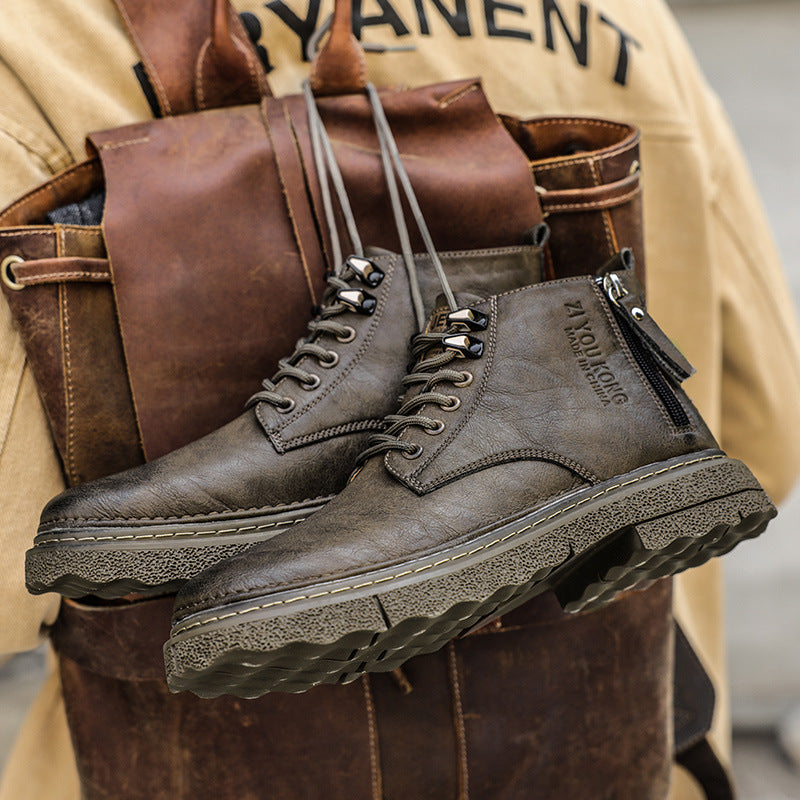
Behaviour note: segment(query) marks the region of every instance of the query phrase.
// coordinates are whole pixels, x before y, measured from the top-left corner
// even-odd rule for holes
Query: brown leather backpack
[[[138,48],[162,118],[89,136],[90,156],[0,213],[3,288],[23,337],[70,484],[125,468],[179,446],[226,422],[303,331],[330,259],[301,98],[272,98],[260,63],[229,4],[220,0],[158,4],[144,0],[116,0]],[[664,798],[673,756],[672,701],[673,632],[670,582],[664,581],[593,613],[565,616],[553,595],[545,595],[436,654],[412,660],[400,675],[369,675],[353,685],[320,687],[299,696],[271,695],[251,701],[170,695],[164,682],[161,647],[169,632],[170,597],[115,605],[65,601],[54,634],[84,797],[95,798],[349,798]],[[625,245],[633,248],[643,269],[637,132],[625,124],[583,119],[522,120],[495,117],[476,80],[384,94],[386,110],[403,153],[417,156],[408,166],[436,244],[442,249],[489,247],[516,242],[522,231],[545,216],[552,232],[547,254],[549,277],[586,273]],[[363,86],[363,62],[350,30],[350,3],[338,0],[331,36],[315,62],[312,81],[367,243],[390,248],[398,247],[380,211],[385,190]],[[102,219],[86,224],[57,222],[59,210],[99,194],[105,199]],[[705,717],[689,714],[688,739],[704,733]]]

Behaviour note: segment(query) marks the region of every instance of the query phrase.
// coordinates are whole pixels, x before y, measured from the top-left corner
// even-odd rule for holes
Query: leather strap
[[[703,789],[708,800],[734,800],[735,795],[731,777],[714,750],[707,736],[711,728],[715,704],[715,690],[712,682],[682,629],[675,622],[674,705],[674,749],[676,761],[690,772]]]
[[[362,48],[352,31],[352,11],[351,0],[336,0],[330,34],[325,44],[317,54],[312,65],[311,78],[311,86],[317,96],[321,96],[358,93],[366,87],[366,64]]]
[[[14,280],[19,284],[25,286],[50,283],[71,282],[111,282],[111,276],[108,259],[75,257],[69,257],[47,258],[21,262],[10,266],[9,270]]]
[[[298,146],[288,115],[288,110],[284,102],[263,104],[262,108],[266,130],[272,145],[278,175],[285,198],[288,215],[297,244],[298,251],[309,287],[312,303],[317,303],[316,291],[318,282],[313,280],[311,276],[321,276],[325,271],[325,265],[319,242],[316,225],[312,211],[306,186],[306,178],[300,158]]]
[[[265,70],[237,14],[227,0],[114,0],[123,22],[142,59],[143,66],[155,94],[162,115],[170,116],[199,110],[258,102],[262,96],[271,96]]]

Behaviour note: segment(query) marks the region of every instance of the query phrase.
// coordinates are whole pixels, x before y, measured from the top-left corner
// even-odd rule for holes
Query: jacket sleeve
[[[800,341],[792,296],[757,193],[738,143],[720,107],[715,103],[711,111],[723,118],[715,128],[715,141],[709,144],[709,152],[713,153],[711,211],[713,244],[718,255],[722,325],[721,445],[729,454],[748,464],[774,501],[779,502],[788,494],[800,470]]]
[[[5,298],[0,295],[0,656],[33,648],[41,641],[43,626],[52,622],[57,614],[59,600],[56,595],[31,596],[24,587],[24,555],[33,540],[41,507],[63,488],[63,479],[43,408],[25,357],[24,349]],[[0,64],[0,186],[0,206],[4,206],[45,179],[69,162],[69,156],[32,101],[10,72]]]

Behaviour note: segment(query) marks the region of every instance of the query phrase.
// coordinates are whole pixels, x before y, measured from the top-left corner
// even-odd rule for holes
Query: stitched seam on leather
[[[392,473],[406,484],[410,484],[421,493],[425,488],[418,478],[421,473],[434,463],[439,454],[443,452],[457,437],[470,420],[479,402],[484,396],[493,364],[496,346],[498,305],[494,296],[489,300],[490,310],[490,321],[488,351],[485,356],[483,375],[479,386],[470,401],[469,407],[462,412],[459,420],[442,443],[414,470],[409,473],[407,477],[401,476],[389,462],[387,454],[383,462]]]
[[[140,55],[147,69],[148,76],[152,82],[167,115],[172,115],[172,109],[166,92],[152,61],[149,57],[148,52],[140,38],[123,3],[114,1],[115,6],[122,17],[129,34],[133,40]]]
[[[253,49],[248,45],[249,37],[239,15],[232,6],[229,10],[229,20],[231,27],[234,44],[243,54],[247,62],[253,88],[257,96],[263,96],[262,88],[268,90],[269,86],[267,75],[263,72],[261,63]],[[263,73],[263,87],[259,76]]]
[[[674,432],[678,430],[662,402],[640,368],[622,333],[614,316],[607,304],[604,294],[596,284],[591,283],[595,293],[601,300],[601,305],[610,326],[618,348],[626,357],[628,364],[638,376],[642,385],[650,396],[662,417],[667,423],[670,430]]]
[[[255,62],[255,57],[250,49],[240,41],[238,35],[232,35],[234,46],[244,55],[247,65],[251,80],[251,85],[257,96],[261,94],[260,89],[260,84],[256,73]],[[231,15],[236,15],[231,8]]]
[[[293,209],[282,164],[280,159],[266,111],[266,106],[263,102],[259,107],[259,114],[272,147],[273,157],[280,183],[285,207],[288,215],[297,249],[310,297],[314,300],[313,282],[310,274]],[[285,120],[285,109],[281,105],[281,110]]]
[[[478,84],[473,83],[470,86],[459,89],[446,96],[438,101],[438,106],[440,109],[444,109],[457,102],[467,95],[479,89]]]
[[[63,360],[65,379],[65,404],[66,408],[65,421],[65,435],[66,467],[69,479],[75,480],[74,441],[74,396],[72,378],[71,349],[67,290],[65,286],[59,285],[59,290],[61,310],[61,323],[63,346]],[[57,242],[57,256],[61,255],[65,246],[63,231],[58,229]]]
[[[459,671],[456,652],[452,641],[447,644],[447,658],[451,682],[453,705],[453,718],[458,751],[457,755],[458,761],[458,800],[468,800],[469,794],[469,778],[466,735],[460,687]]]
[[[379,584],[424,571],[429,569],[490,548],[535,528],[580,506],[618,489],[633,485],[647,479],[681,468],[704,462],[724,459],[723,455],[714,455],[694,459],[665,467],[607,487],[596,493],[561,509],[537,521],[471,550],[452,557],[447,557],[414,569],[408,569],[383,578],[308,595],[301,595],[285,600],[279,600],[204,619],[184,626],[177,624],[174,633],[180,633],[218,621],[233,617],[242,616],[269,608],[293,603],[302,600],[312,599]],[[224,594],[210,599],[221,599],[234,595]],[[314,580],[330,576],[316,576]]]
[[[630,131],[630,128],[626,125],[610,121],[595,119],[587,119],[579,117],[559,117],[551,119],[535,120],[532,127],[542,127],[558,125],[562,127],[565,123],[576,122],[584,126],[604,127],[622,131]]]
[[[211,37],[207,37],[200,49],[195,67],[195,82],[197,97],[197,103],[200,110],[205,110],[206,106],[204,85],[203,70],[207,55],[208,49],[211,43]]]
[[[607,218],[607,212],[604,211],[601,216],[605,230],[607,243],[609,248],[609,258],[616,250],[609,226],[609,222]],[[595,187],[600,187],[602,183],[595,161],[592,157],[589,161],[588,165],[593,178]]]
[[[299,145],[286,104],[281,102],[280,107],[280,111],[284,119],[293,154],[297,160],[297,164],[303,183],[301,194],[306,196],[309,214],[312,220],[312,224],[316,224],[314,218],[311,200],[307,193],[305,183],[306,177],[303,170],[303,163],[301,158]],[[300,252],[312,303],[315,305],[317,301],[313,285],[313,281],[302,244],[299,229],[297,235],[298,247]],[[261,107],[264,114],[265,105]],[[279,163],[276,152],[276,163]]]
[[[579,476],[589,483],[599,483],[601,479],[577,462],[551,451],[528,448],[520,448],[495,453],[443,474],[435,481],[418,485],[427,492],[440,487],[454,478],[476,472],[488,467],[508,463],[517,460],[535,460],[546,461],[565,468]]]
[[[221,535],[232,533],[239,533],[247,531],[258,531],[273,528],[281,529],[290,527],[305,521],[307,517],[297,518],[297,519],[250,526],[245,526],[216,530],[186,531],[168,532],[149,534],[132,534],[101,536],[55,537],[35,542],[35,547],[51,543],[91,541],[150,540],[157,540],[173,538],[199,537],[208,536],[215,538]]]
[[[494,309],[491,313],[492,324],[491,325],[489,347],[487,355],[489,362],[478,390],[478,396],[470,406],[468,414],[472,414],[476,403],[480,400],[484,393],[487,377],[493,363],[496,338],[496,322],[498,303],[499,298],[508,297],[523,292],[530,291],[534,293],[538,291],[546,291],[553,286],[572,283],[588,283],[594,287],[596,293],[599,293],[592,279],[584,276],[573,276],[573,277],[551,280],[541,284],[530,285],[505,292],[490,298],[488,301]],[[442,445],[418,468],[405,477],[389,460],[390,452],[384,456],[384,464],[386,469],[400,481],[421,493],[426,492],[427,485],[420,482],[417,478],[421,471],[429,466],[444,447],[449,444],[467,422],[462,420],[453,430]]]
[[[546,206],[548,212],[559,211],[566,211],[597,208],[606,209],[612,206],[620,205],[632,199],[640,193],[641,189],[638,187],[623,195],[610,197],[606,199],[589,202],[575,203],[566,203]]]
[[[55,230],[52,229],[48,230],[27,231],[21,228],[17,231],[12,231],[0,232],[0,237],[17,238],[21,239],[33,235],[38,235],[55,236]]]
[[[108,144],[99,144],[98,149],[102,151],[107,151],[114,150],[138,144],[150,142],[150,136],[143,136],[141,137],[135,138],[119,142],[116,142]]]
[[[629,141],[625,140],[618,144],[587,153],[586,152],[571,158],[565,158],[561,156],[555,156],[539,161],[534,160],[530,162],[534,172],[544,172],[587,162],[591,159],[604,161],[613,156],[617,156],[636,148],[638,143],[635,138]]]
[[[361,680],[364,696],[367,716],[370,760],[371,788],[373,800],[382,800],[383,795],[382,784],[382,779],[376,720],[376,712],[369,682],[369,675],[364,675]]]
[[[375,312],[370,319],[371,321],[367,333],[354,357],[323,391],[309,403],[296,412],[284,422],[278,425],[272,425],[264,419],[260,407],[256,409],[257,416],[267,428],[270,436],[274,436],[283,443],[282,430],[313,408],[333,391],[354,369],[370,346],[376,334],[387,303],[387,299],[394,277],[395,268],[399,258],[396,256],[387,260],[387,268],[381,286],[386,286],[386,290],[379,293],[378,305]]]
[[[336,266],[332,262],[332,256],[327,239],[323,232],[326,227],[320,217],[321,210],[318,206],[318,201],[312,188],[313,176],[317,177],[315,168],[309,165],[301,146],[296,123],[292,116],[288,105],[285,100],[281,100],[281,104],[285,107],[289,121],[291,133],[295,144],[308,198],[310,213],[316,229],[322,256],[323,265],[332,269]]]
[[[103,232],[101,227],[95,226],[88,226],[68,224],[59,224],[55,225],[58,229],[70,232],[71,235],[89,237],[102,240],[103,238]]]
[[[383,422],[383,418],[378,419],[369,419],[343,424],[329,428],[322,429],[314,433],[286,440],[280,437],[280,441],[284,452],[287,447],[301,446],[327,440],[351,433],[356,433],[381,429]]]
[[[237,508],[224,511],[213,511],[191,515],[160,516],[150,517],[61,517],[48,520],[47,525],[58,523],[76,521],[85,522],[130,522],[166,521],[203,518],[241,512],[265,512],[274,511],[276,506]],[[280,504],[279,508],[288,510],[301,507],[306,504],[318,501],[328,501],[335,495],[321,495],[287,504]]]
[[[180,611],[191,614],[199,608],[206,605],[209,601],[224,600],[239,592],[233,593],[224,591],[218,594],[207,595],[200,601],[194,601],[183,606]],[[553,501],[560,497],[564,496],[577,487],[575,480],[570,486],[552,494],[542,500],[540,504],[544,505]],[[305,580],[314,582],[335,577],[335,573],[320,573],[312,576],[308,576]],[[382,562],[372,567],[372,571],[389,568],[396,562]],[[243,591],[248,591],[259,587],[247,586]],[[377,598],[379,605],[381,598]]]
[[[42,274],[35,274],[31,276],[18,276],[19,283],[32,284],[36,281],[40,281],[51,278],[60,278],[83,277],[95,278],[99,281],[108,281],[110,279],[107,273],[97,272],[80,271],[76,272],[58,272]]]
[[[93,167],[93,162],[87,162],[67,171],[61,175],[54,178],[32,193],[25,196],[4,210],[3,216],[10,213],[18,208],[27,204],[35,198],[43,194],[48,193],[50,189],[70,179],[75,175],[83,171],[92,171]],[[51,231],[33,231],[32,234],[49,234]]]

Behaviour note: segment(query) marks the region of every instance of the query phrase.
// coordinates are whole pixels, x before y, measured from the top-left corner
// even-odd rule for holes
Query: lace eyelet
[[[356,330],[350,326],[346,326],[347,333],[343,336],[337,336],[335,337],[337,341],[344,344],[352,342],[356,336]]]
[[[338,364],[340,359],[339,354],[333,351],[328,351],[328,359],[319,359],[319,365],[324,368],[329,369],[334,367]]]
[[[457,397],[453,395],[447,396],[450,401],[450,405],[442,405],[440,406],[442,410],[447,412],[454,411],[459,408],[461,404],[461,400]]]
[[[431,436],[439,435],[443,432],[445,428],[445,424],[441,421],[437,421],[436,427],[432,428],[424,428],[425,433]]]
[[[464,387],[468,386],[472,383],[474,378],[473,374],[467,371],[464,371],[460,374],[464,377],[459,381],[453,382],[453,385],[457,387]]]
[[[317,375],[311,375],[311,379],[307,382],[301,382],[302,388],[307,391],[311,391],[315,389],[319,386],[321,382],[321,378]]]
[[[412,460],[418,458],[422,454],[423,450],[422,446],[416,443],[413,450],[408,451],[404,450],[402,452],[402,456],[408,460]]]
[[[282,405],[276,405],[275,407],[278,413],[287,414],[294,410],[296,403],[294,399],[288,397],[283,399],[285,399],[286,403]]]

